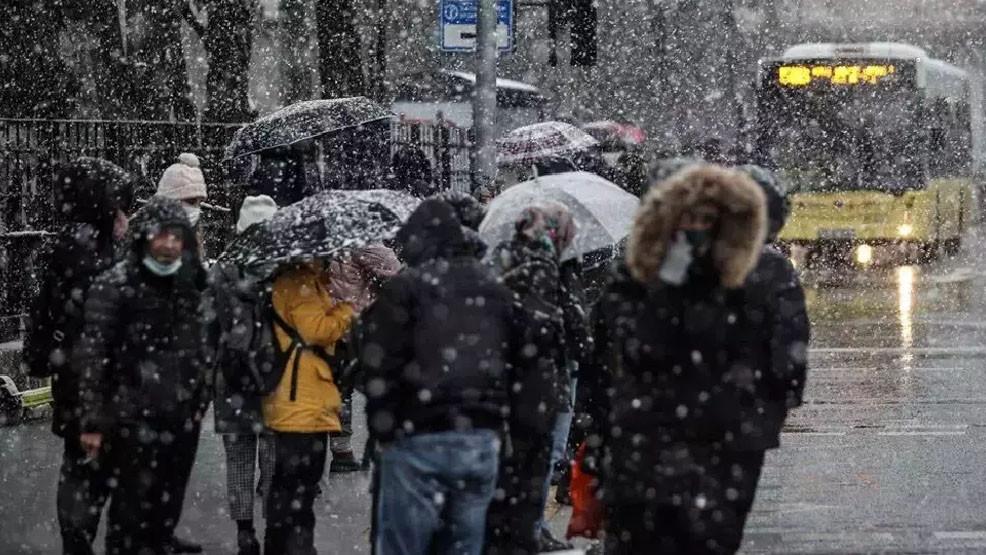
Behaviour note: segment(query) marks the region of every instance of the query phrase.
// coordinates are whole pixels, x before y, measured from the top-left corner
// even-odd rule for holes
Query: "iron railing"
[[[107,121],[0,119],[0,342],[16,339],[21,334],[22,318],[36,294],[43,274],[42,255],[57,225],[52,190],[55,174],[61,164],[83,155],[105,158],[133,173],[138,179],[138,198],[150,197],[159,175],[183,152],[194,152],[199,156],[210,190],[210,203],[231,208],[241,189],[234,184],[237,169],[223,163],[224,153],[238,125],[134,121]],[[411,145],[422,150],[431,162],[436,185],[442,189],[469,190],[469,129],[394,121],[391,128],[390,156],[403,146]],[[206,211],[204,221],[208,252],[220,252],[231,227],[230,212],[221,210]]]

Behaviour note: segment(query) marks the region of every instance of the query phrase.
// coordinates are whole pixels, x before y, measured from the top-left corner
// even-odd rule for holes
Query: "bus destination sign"
[[[856,85],[876,85],[889,81],[893,81],[897,76],[897,68],[893,65],[843,65],[814,64],[810,65],[782,65],[777,68],[777,78],[779,85],[787,87],[806,87],[814,83],[820,83],[851,86]]]

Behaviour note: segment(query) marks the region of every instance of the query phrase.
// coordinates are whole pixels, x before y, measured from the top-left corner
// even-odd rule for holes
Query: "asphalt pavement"
[[[986,370],[986,245],[973,233],[958,256],[918,266],[884,266],[862,270],[810,270],[805,273],[814,332],[806,404],[792,415],[778,451],[770,452],[743,548],[747,553],[986,552]],[[48,422],[38,420],[0,429],[0,553],[56,553],[60,545],[54,513],[54,497],[62,444],[48,432]],[[222,445],[207,422],[178,535],[204,542],[207,553],[234,554],[235,527],[227,516]],[[369,477],[365,474],[326,475],[317,508],[317,541],[321,554],[369,553]],[[563,530],[569,512],[551,507],[553,527]],[[360,451],[366,431],[358,420],[355,444]]]

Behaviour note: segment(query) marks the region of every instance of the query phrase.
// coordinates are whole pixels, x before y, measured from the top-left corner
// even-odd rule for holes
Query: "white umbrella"
[[[521,183],[507,189],[491,202],[486,216],[479,228],[480,235],[491,246],[513,238],[516,222],[525,208],[545,200],[557,201],[568,207],[578,227],[578,231],[571,247],[562,254],[562,259],[569,259],[601,249],[617,245],[628,235],[639,204],[639,199],[607,180],[594,174],[585,172],[569,172],[542,177]]]

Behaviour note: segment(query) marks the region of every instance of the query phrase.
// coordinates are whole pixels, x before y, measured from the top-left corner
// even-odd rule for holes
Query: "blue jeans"
[[[548,479],[545,483],[543,492],[544,506],[542,510],[542,516],[546,507],[550,491],[551,480],[555,471],[555,465],[566,458],[568,439],[574,417],[574,404],[576,396],[577,378],[571,378],[570,389],[572,406],[568,411],[557,414],[553,434],[553,441],[551,455],[551,464]],[[537,531],[548,528],[547,521],[542,517],[536,525]]]
[[[380,454],[374,502],[373,546],[375,555],[480,554],[483,549],[486,513],[496,487],[500,447],[499,436],[492,430],[478,430],[467,432],[449,432],[419,435],[398,441],[386,447]]]

